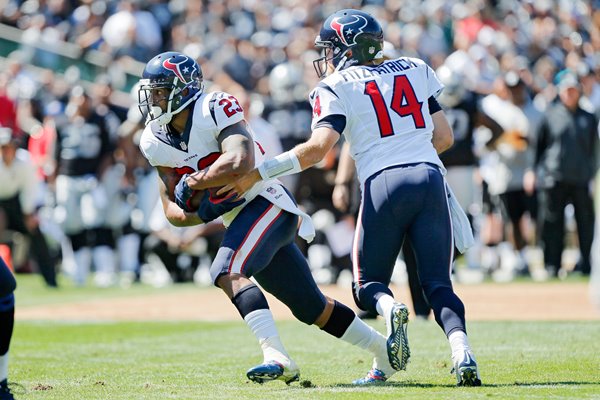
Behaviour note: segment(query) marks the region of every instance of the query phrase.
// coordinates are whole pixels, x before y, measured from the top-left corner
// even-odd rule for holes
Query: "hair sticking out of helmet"
[[[327,71],[327,65],[330,61],[336,71],[355,65],[363,65],[375,60],[383,60],[383,31],[381,25],[368,13],[353,9],[343,9],[329,16],[324,23],[315,41],[315,46],[323,52],[321,57],[313,61],[314,68],[319,77],[323,77]]]
[[[453,70],[446,65],[442,65],[436,70],[436,74],[441,83],[444,85],[444,88],[437,98],[441,105],[450,108],[457,106],[464,98],[467,91],[465,86],[464,77],[459,73]]]
[[[201,68],[195,60],[181,53],[175,52],[165,52],[156,56],[147,63],[142,74],[142,78],[139,82],[138,97],[138,105],[142,115],[148,115],[146,123],[155,122],[162,126],[169,123],[174,115],[180,112],[199,97],[203,91],[203,76]]]

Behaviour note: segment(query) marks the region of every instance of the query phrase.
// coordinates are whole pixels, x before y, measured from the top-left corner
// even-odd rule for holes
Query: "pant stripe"
[[[447,184],[448,183],[444,182],[444,192],[446,200],[446,204],[448,209],[448,217],[450,228],[450,235],[451,239],[450,244],[450,253],[448,270],[449,272],[449,276],[451,276],[452,272],[453,263],[454,257],[454,242],[453,227],[449,200],[448,197]]]
[[[359,284],[359,274],[360,270],[359,255],[359,247],[360,231],[362,227],[362,223],[363,205],[364,197],[361,201],[357,218],[352,252],[353,252],[352,262],[353,270],[354,281]]]
[[[229,267],[229,273],[241,273],[243,270],[247,261],[250,257],[255,249],[261,241],[262,238],[276,220],[281,216],[283,212],[279,207],[275,207],[271,204],[259,218],[255,221],[238,248],[233,255]]]

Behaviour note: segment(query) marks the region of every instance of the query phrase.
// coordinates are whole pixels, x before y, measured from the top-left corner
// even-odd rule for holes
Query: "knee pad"
[[[391,291],[387,286],[382,283],[378,282],[369,282],[358,286],[356,296],[361,305],[361,309],[377,314],[376,305],[378,300],[381,296],[385,294],[389,295],[393,297],[393,293]]]
[[[251,312],[262,309],[269,309],[268,303],[263,293],[256,285],[252,284],[243,288],[232,298],[232,302],[240,314],[243,319]]]

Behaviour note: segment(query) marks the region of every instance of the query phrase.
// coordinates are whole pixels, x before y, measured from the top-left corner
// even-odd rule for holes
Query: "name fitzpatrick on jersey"
[[[404,71],[413,68],[417,68],[417,64],[407,59],[397,59],[399,60],[388,61],[378,66],[374,66],[365,68],[358,68],[350,70],[343,70],[339,72],[346,82],[347,81],[358,79],[370,78],[378,75]]]

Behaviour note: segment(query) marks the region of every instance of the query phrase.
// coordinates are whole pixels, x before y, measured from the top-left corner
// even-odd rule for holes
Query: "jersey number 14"
[[[411,116],[417,129],[425,128],[425,121],[422,112],[422,108],[423,102],[418,101],[411,83],[405,75],[398,75],[394,77],[394,85],[391,103],[389,107],[401,117]],[[376,113],[380,130],[380,136],[383,137],[394,135],[394,131],[388,108],[376,80],[366,81],[364,94],[369,96]]]

